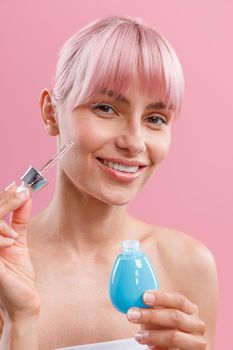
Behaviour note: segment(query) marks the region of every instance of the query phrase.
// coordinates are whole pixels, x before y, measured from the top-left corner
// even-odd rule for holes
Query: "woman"
[[[113,340],[122,339],[121,349],[129,349],[127,339],[135,337],[138,343],[138,349],[144,349],[146,344],[152,349],[175,349],[188,350],[213,349],[217,309],[217,282],[215,262],[211,252],[201,243],[184,233],[163,227],[153,226],[141,221],[127,213],[127,204],[140,191],[169,151],[172,124],[180,111],[183,93],[183,78],[181,66],[173,49],[163,37],[137,19],[113,16],[90,24],[71,37],[62,48],[57,66],[54,89],[43,89],[40,98],[40,106],[44,124],[49,135],[56,136],[59,148],[71,140],[75,143],[59,163],[57,170],[57,184],[53,199],[48,207],[36,217],[30,220],[31,198],[27,191],[16,192],[17,186],[13,183],[0,193],[0,228],[1,236],[0,293],[2,325],[1,350],[41,349],[46,350],[76,345],[109,342],[109,350]],[[131,308],[126,316],[115,310],[109,301],[108,292],[109,276],[121,242],[126,239],[136,239],[140,241],[142,249],[150,258],[156,270],[161,287],[161,291],[153,290],[144,294],[144,300],[150,307],[146,309]],[[12,210],[12,214],[9,226],[4,220],[4,216]]]

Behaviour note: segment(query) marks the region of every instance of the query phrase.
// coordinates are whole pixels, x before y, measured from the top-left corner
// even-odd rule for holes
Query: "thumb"
[[[11,217],[11,221],[10,219],[11,226],[19,235],[19,237],[25,236],[26,237],[27,228],[30,218],[31,214],[32,202],[29,192],[27,197],[25,197],[25,201],[22,206],[12,212]]]

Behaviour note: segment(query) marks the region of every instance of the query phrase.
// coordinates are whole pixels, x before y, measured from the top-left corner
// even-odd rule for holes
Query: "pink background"
[[[174,125],[172,148],[168,156],[150,183],[130,206],[130,212],[149,222],[182,230],[205,243],[215,255],[218,268],[221,300],[216,341],[216,349],[232,350],[232,318],[233,305],[232,301],[233,291],[232,275],[233,191],[232,183],[233,175],[232,155],[233,143],[233,98],[232,93],[233,67],[233,0],[227,0],[150,0],[145,0],[137,2],[121,0],[115,1],[42,0],[38,1],[24,0],[18,1],[0,0],[0,41],[1,49],[0,64],[1,129],[0,146],[1,168],[0,186],[4,187],[13,180],[17,180],[30,163],[39,168],[56,150],[55,138],[48,137],[42,125],[38,105],[38,97],[42,88],[46,86],[52,86],[52,78],[54,74],[58,50],[66,39],[89,21],[111,14],[124,14],[143,18],[168,38],[176,50],[183,64],[186,80],[186,93],[183,111],[180,118]],[[34,194],[34,214],[43,208],[49,202],[54,188],[55,170],[51,170],[48,176],[51,184],[39,194]]]

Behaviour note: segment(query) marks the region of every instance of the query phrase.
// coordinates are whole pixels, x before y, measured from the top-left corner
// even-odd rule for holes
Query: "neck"
[[[61,243],[63,247],[65,243],[66,248],[73,249],[80,254],[100,252],[107,249],[108,247],[119,246],[121,241],[129,237],[130,225],[132,221],[131,216],[127,213],[127,209],[126,205],[119,206],[107,204],[79,190],[69,181],[57,181],[58,185],[55,192],[53,199],[49,206],[42,214],[40,221],[44,221],[44,226],[49,227],[49,235],[55,239],[57,244]]]

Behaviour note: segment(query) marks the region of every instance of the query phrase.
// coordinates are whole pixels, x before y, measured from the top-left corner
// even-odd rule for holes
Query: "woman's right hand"
[[[17,186],[13,183],[0,193],[0,307],[3,311],[5,316],[9,319],[14,322],[33,316],[39,315],[40,305],[40,299],[35,286],[35,276],[33,267],[31,261],[27,241],[27,228],[30,217],[31,209],[31,200],[29,191],[16,193]],[[9,224],[3,218],[11,212],[11,216]]]

